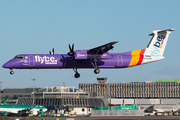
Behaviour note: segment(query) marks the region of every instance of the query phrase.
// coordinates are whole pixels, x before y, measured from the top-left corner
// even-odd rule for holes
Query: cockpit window
[[[17,56],[12,59],[23,59],[23,57],[21,56]]]

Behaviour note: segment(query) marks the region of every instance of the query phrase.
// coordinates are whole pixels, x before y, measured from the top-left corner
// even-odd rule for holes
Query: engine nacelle
[[[99,59],[97,58],[102,59],[108,59],[112,58],[112,55],[108,54],[110,53],[98,54],[90,52],[89,52],[86,50],[80,50],[78,51],[74,51],[75,53],[74,57],[76,58],[74,59]]]

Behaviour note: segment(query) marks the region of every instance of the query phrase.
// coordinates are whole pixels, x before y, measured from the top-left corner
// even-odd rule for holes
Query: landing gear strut
[[[13,69],[12,71],[11,69],[10,74],[13,75],[14,73]]]
[[[79,78],[80,76],[80,75],[77,70],[77,68],[73,68],[74,72],[75,72],[74,76],[75,78]]]
[[[94,65],[92,61],[91,63],[95,69],[94,72],[96,74],[100,73],[100,70],[98,69],[96,61],[95,60],[95,64]]]

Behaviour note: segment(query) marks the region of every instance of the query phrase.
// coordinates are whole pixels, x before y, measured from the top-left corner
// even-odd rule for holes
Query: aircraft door
[[[34,61],[34,56],[33,55],[29,55],[29,66],[34,66],[35,60]]]
[[[121,55],[119,55],[117,56],[118,60],[118,66],[122,66],[123,64],[123,59]]]

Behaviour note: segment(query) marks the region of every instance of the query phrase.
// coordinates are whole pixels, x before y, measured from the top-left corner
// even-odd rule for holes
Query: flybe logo
[[[157,41],[154,45],[155,47],[162,48],[164,41],[165,37],[166,36],[162,35],[157,37]]]
[[[156,43],[152,45],[154,45],[154,49],[151,51],[151,56],[154,56],[157,57],[158,54],[160,53],[160,49],[162,49],[163,46],[164,40],[165,39],[165,36],[163,35],[157,37],[157,40]],[[159,48],[161,48],[159,49]]]
[[[38,62],[42,63],[41,64],[45,63],[46,64],[57,64],[57,60],[53,57],[44,56],[42,57],[36,55],[35,57],[35,61]]]

